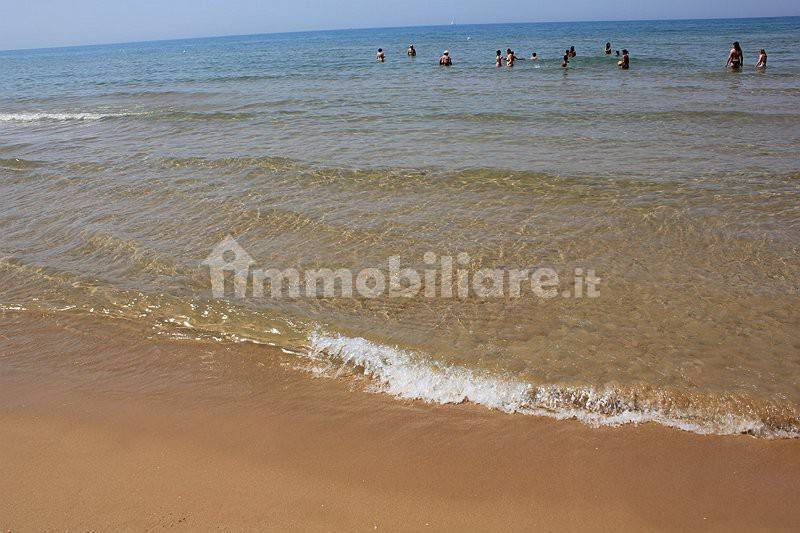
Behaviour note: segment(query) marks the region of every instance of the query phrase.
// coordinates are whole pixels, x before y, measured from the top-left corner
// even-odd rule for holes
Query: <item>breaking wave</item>
[[[742,414],[721,410],[721,402],[712,401],[705,407],[696,400],[688,402],[671,399],[666,391],[652,391],[647,396],[638,391],[629,392],[611,387],[600,390],[588,386],[536,385],[514,378],[459,366],[446,365],[407,351],[374,343],[362,338],[354,338],[317,331],[310,334],[308,357],[314,360],[347,365],[358,370],[376,382],[380,391],[401,398],[440,404],[456,404],[469,402],[507,413],[518,413],[548,417],[560,420],[573,419],[594,427],[644,423],[651,422],[700,434],[734,435],[745,434],[765,438],[800,438],[800,418],[794,411],[781,414],[753,412]]]
[[[137,115],[134,113],[94,113],[90,112],[70,113],[48,113],[29,112],[25,113],[0,113],[0,122],[26,122],[49,121],[93,121],[108,118],[114,118]]]

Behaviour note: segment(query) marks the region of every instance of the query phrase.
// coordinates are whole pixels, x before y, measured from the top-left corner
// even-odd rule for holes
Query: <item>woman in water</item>
[[[756,69],[760,70],[764,70],[766,68],[767,64],[767,55],[766,50],[762,48],[760,51],[757,63],[756,65]]]
[[[510,48],[509,47],[506,51],[506,64],[509,68],[514,66],[514,62],[517,58],[518,59]]]
[[[741,68],[743,61],[743,57],[742,50],[738,41],[732,42],[732,46],[727,60],[726,67],[734,70],[738,70]]]
[[[577,54],[574,46],[571,46],[569,50],[569,54],[571,58],[576,56]]]
[[[533,52],[530,58],[531,61],[537,61],[538,57],[536,52]]]
[[[410,57],[415,57],[417,54],[413,44],[409,44],[407,51],[407,55]]]
[[[620,69],[625,69],[625,70],[629,69],[629,57],[627,49],[623,49],[622,52],[622,58],[619,62],[618,60],[618,65]]]
[[[384,62],[385,60],[385,55],[381,47],[377,50],[376,57],[376,61],[379,62]]]
[[[445,50],[439,60],[439,65],[442,66],[451,66],[452,64],[452,60],[449,55],[449,51]]]
[[[561,66],[562,68],[566,68],[568,67],[569,59],[569,51],[567,50],[564,55],[562,61]]]
[[[611,55],[612,53],[612,47],[610,42],[607,42],[605,45],[604,53],[607,55]]]

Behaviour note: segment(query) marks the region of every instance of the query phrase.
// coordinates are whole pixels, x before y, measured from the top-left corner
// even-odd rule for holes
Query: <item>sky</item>
[[[453,17],[457,24],[517,22],[698,18],[726,18],[764,16],[800,16],[800,2],[796,0],[505,0],[409,0],[382,2],[378,0],[0,0],[0,50],[125,42],[211,36],[252,34],[308,30],[448,24]]]

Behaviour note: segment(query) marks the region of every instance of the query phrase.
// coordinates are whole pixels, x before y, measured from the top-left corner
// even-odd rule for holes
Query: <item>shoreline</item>
[[[124,322],[83,321],[18,313],[3,313],[0,341],[0,457],[0,491],[14,496],[0,502],[2,528],[68,529],[185,527],[190,528],[298,528],[306,530],[411,530],[568,528],[573,529],[791,529],[800,518],[800,448],[795,440],[770,441],[743,436],[699,436],[650,424],[592,429],[579,423],[497,413],[476,405],[431,405],[356,391],[344,380],[314,379],[273,348],[254,345],[202,345],[136,336]],[[41,353],[61,353],[44,364]]]

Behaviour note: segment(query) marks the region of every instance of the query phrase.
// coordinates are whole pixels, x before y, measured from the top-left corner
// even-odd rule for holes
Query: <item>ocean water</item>
[[[258,342],[280,346],[315,368],[353,367],[395,396],[442,403],[476,402],[501,411],[579,419],[593,425],[654,422],[703,433],[747,433],[763,437],[800,436],[800,57],[800,18],[527,24],[378,29],[246,36],[55,49],[0,52],[0,312],[64,315],[139,324],[143,337],[167,335],[179,342]],[[390,256],[402,256],[403,266],[425,268],[424,254],[469,256],[465,270],[553,267],[570,287],[577,270],[601,277],[598,298],[473,297],[277,298],[213,299],[208,269],[199,264],[225,235],[232,235],[262,268],[381,268]],[[509,47],[523,58],[536,51],[541,60],[495,69],[494,52]],[[602,50],[605,41],[631,52],[631,70],[622,72]],[[731,41],[741,41],[746,61],[741,73],[724,70]],[[579,53],[566,70],[559,67],[563,50],[573,45]],[[757,73],[753,66],[762,46],[769,54],[768,70]],[[452,68],[438,68],[436,59],[445,47],[455,60]],[[377,47],[386,50],[387,63],[373,61]],[[415,59],[404,56],[411,41],[419,53]]]

